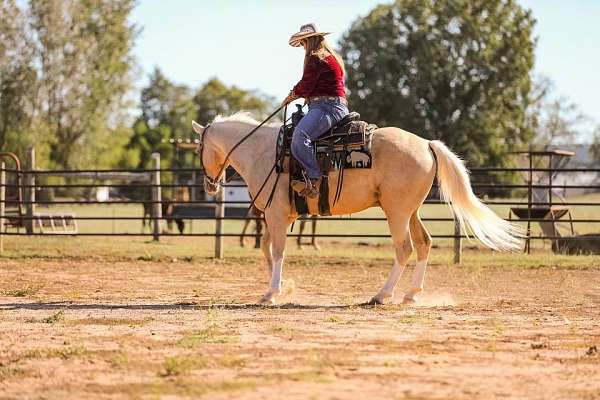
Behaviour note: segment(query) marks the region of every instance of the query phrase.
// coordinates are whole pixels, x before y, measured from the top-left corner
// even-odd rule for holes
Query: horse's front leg
[[[265,229],[263,234],[261,238],[260,247],[262,251],[266,261],[267,269],[267,273],[271,276],[273,267],[273,262],[271,248],[271,240],[269,230]]]
[[[269,236],[270,242],[271,270],[271,278],[268,289],[264,296],[259,300],[263,304],[274,304],[276,297],[281,294],[282,284],[282,276],[284,256],[285,251],[287,226],[290,224],[287,221],[266,216],[266,226],[265,235]],[[267,255],[263,247],[266,258]],[[270,262],[267,257],[267,263]]]

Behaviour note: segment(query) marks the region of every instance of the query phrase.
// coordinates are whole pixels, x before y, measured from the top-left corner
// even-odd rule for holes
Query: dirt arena
[[[285,264],[286,295],[281,306],[265,307],[254,305],[266,287],[267,280],[260,257],[255,255],[216,261],[206,258],[128,258],[95,256],[0,258],[0,398],[73,398],[348,399],[352,398],[421,399],[600,399],[600,261],[590,257],[575,265],[530,265],[468,264],[458,267],[435,261],[428,271],[426,293],[418,305],[361,306],[378,290],[391,266],[390,258],[290,257]],[[407,287],[411,269],[407,270],[398,288],[399,295]]]

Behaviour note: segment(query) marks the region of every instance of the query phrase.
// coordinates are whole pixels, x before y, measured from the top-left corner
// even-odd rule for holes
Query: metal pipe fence
[[[34,236],[57,235],[100,236],[151,236],[156,240],[170,236],[215,237],[215,256],[221,258],[224,250],[223,237],[240,237],[239,233],[224,232],[223,221],[262,221],[261,217],[246,215],[245,211],[250,201],[227,200],[222,197],[213,199],[199,198],[195,194],[186,199],[165,199],[162,191],[182,188],[191,193],[201,192],[203,187],[200,181],[203,172],[193,168],[160,168],[160,159],[156,153],[153,158],[155,168],[144,170],[134,169],[86,170],[40,170],[35,168],[35,153],[30,151],[26,168],[21,170],[8,168],[2,163],[0,174],[0,252],[3,245],[2,236]],[[111,215],[77,216],[73,213],[65,218],[71,221],[131,221],[150,222],[151,233],[90,231],[84,232],[70,232],[35,230],[54,217],[49,213],[37,213],[37,206],[55,207],[97,205],[144,205],[144,216],[121,216]],[[77,189],[90,190],[101,187],[115,190],[147,191],[144,198],[121,195],[115,199],[107,200],[64,197],[60,199],[37,198],[37,193],[58,189],[66,192]],[[554,219],[534,217],[531,212],[537,207],[549,206],[549,202],[537,201],[519,201],[500,199],[484,200],[487,205],[528,208],[528,215],[511,221],[527,224],[528,240],[555,240],[564,236],[556,235],[531,236],[531,223],[557,223]],[[474,189],[507,190],[568,190],[577,189],[600,191],[600,184],[547,184],[489,183],[476,181],[471,184]],[[190,232],[177,234],[164,231],[162,225],[164,221],[179,220],[215,221],[214,232]],[[452,234],[433,234],[432,238],[455,239],[455,260],[460,262],[461,240],[466,237],[453,217],[423,217],[424,222],[447,222]],[[475,168],[470,171],[474,175],[492,172],[540,172],[557,173],[555,168]],[[316,221],[329,222],[347,222],[386,221],[386,218],[376,217],[320,216]],[[310,235],[319,238],[389,238],[390,234],[375,234],[321,233]],[[11,214],[9,208],[16,202],[7,195],[11,192],[24,191],[25,195],[18,205],[26,208],[26,215]],[[182,215],[162,214],[164,205],[191,208],[196,214]],[[553,204],[565,207],[577,206],[598,207],[600,202],[588,201],[565,201]],[[600,223],[600,211],[597,218],[571,218],[561,222],[593,224]],[[600,169],[564,168],[559,172],[600,174]],[[62,179],[69,178],[67,183],[43,183],[39,181],[51,177]],[[194,181],[179,182],[177,178],[183,174],[194,174]],[[224,189],[245,188],[244,184],[225,184]],[[443,204],[438,200],[428,198],[424,204]],[[170,182],[161,182],[161,175],[171,174]],[[92,180],[94,183],[79,183],[74,180]],[[300,217],[299,221],[309,221],[312,217]],[[288,237],[302,237],[300,234],[290,233]],[[251,233],[243,235],[248,237],[260,235]],[[19,178],[9,183],[10,176]],[[114,180],[127,181],[115,183]]]

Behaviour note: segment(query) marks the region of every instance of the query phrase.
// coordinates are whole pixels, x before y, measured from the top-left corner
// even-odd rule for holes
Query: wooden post
[[[0,165],[0,255],[3,254],[3,235],[5,227],[5,213],[6,185],[5,163],[3,161]]]
[[[217,194],[215,198],[217,202],[215,210],[216,224],[215,235],[215,253],[214,257],[218,259],[223,259],[224,255],[223,238],[222,234],[225,214],[224,193],[223,185],[225,182],[225,177],[223,177],[221,187]]]
[[[31,147],[27,151],[27,166],[30,173],[26,174],[27,195],[26,200],[27,198],[26,214],[27,218],[25,224],[27,234],[33,234],[34,228],[35,203],[36,193],[35,186],[36,178],[33,172],[36,168],[35,155],[35,148]]]
[[[528,203],[527,226],[527,234],[525,246],[525,250],[527,254],[530,254],[530,248],[531,240],[530,242],[531,232],[531,219],[532,203],[533,199],[532,195],[533,189],[532,184],[533,186],[533,156],[530,152],[529,157],[529,163],[528,186]]]
[[[153,241],[159,241],[161,231],[162,205],[160,167],[160,153],[152,153],[152,158],[154,161],[154,167],[155,171],[152,172],[152,177],[151,181],[152,187],[152,202],[151,213],[153,225]]]
[[[461,263],[462,251],[461,225],[458,219],[455,218],[454,233],[454,264],[459,264]]]

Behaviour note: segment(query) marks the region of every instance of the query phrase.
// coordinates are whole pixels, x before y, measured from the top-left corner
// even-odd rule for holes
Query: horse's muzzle
[[[216,195],[219,190],[220,186],[218,182],[214,182],[210,180],[208,180],[205,176],[203,183],[204,188],[205,192],[209,195],[212,196]]]

